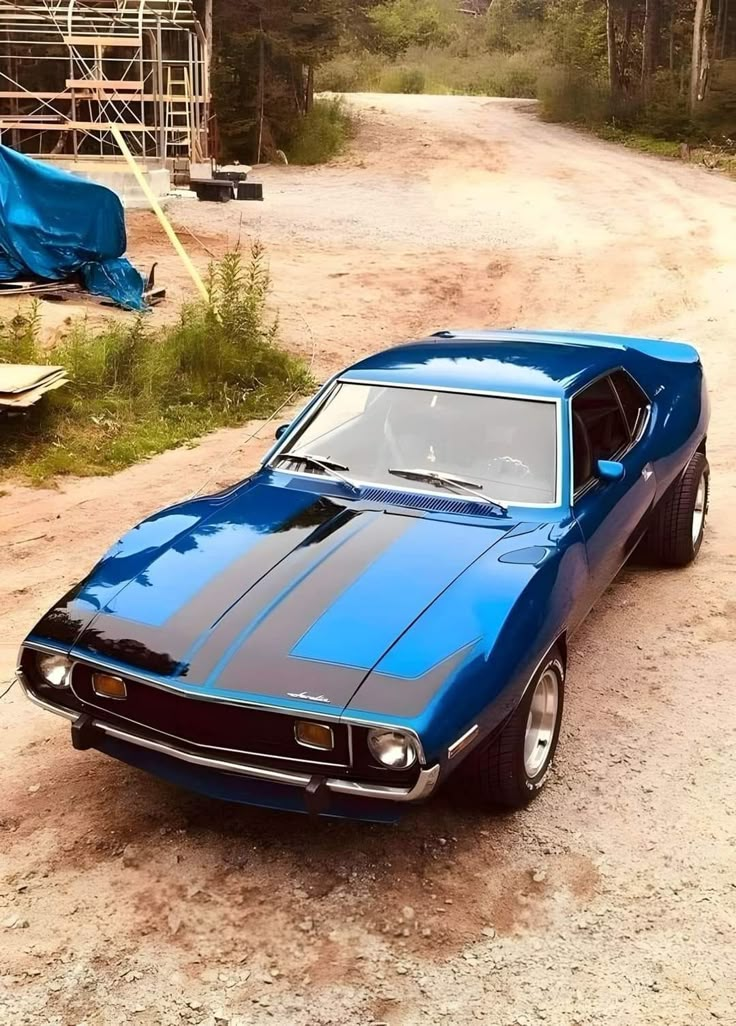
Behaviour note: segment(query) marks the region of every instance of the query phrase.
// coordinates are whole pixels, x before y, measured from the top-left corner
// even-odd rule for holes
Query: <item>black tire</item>
[[[520,704],[500,731],[470,753],[464,763],[463,783],[475,803],[502,809],[519,809],[530,803],[539,792],[548,778],[559,738],[564,702],[565,668],[561,652],[555,647],[544,660],[532,679]],[[524,754],[528,717],[536,687],[547,672],[553,673],[557,681],[558,701],[553,733],[542,763],[531,777],[527,771]]]
[[[685,470],[655,511],[654,519],[643,538],[637,550],[637,557],[649,564],[664,566],[685,566],[692,562],[698,553],[702,543],[709,498],[709,464],[704,454],[696,451]],[[693,524],[701,479],[704,483],[704,507],[701,525],[697,537],[693,538]]]

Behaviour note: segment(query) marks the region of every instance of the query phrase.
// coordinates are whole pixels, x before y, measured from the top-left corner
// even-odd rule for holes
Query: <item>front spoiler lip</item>
[[[317,774],[305,774],[289,772],[202,756],[184,751],[174,746],[144,738],[93,719],[90,725],[96,730],[116,739],[172,757],[196,766],[306,789]],[[437,765],[421,770],[416,782],[411,788],[404,788],[332,778],[324,779],[324,786],[331,792],[361,798],[371,798],[396,802],[417,802],[429,796],[435,788],[441,768]],[[57,706],[39,697],[30,689],[22,671],[18,671],[18,679],[27,698],[38,707],[62,717],[74,723],[83,715]]]

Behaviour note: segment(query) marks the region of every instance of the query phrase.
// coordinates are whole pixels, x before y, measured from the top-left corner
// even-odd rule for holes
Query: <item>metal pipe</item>
[[[139,46],[139,78],[143,83],[145,80],[145,70],[143,46],[144,45],[143,30],[143,12],[145,5],[145,0],[139,0],[139,15],[138,24]],[[146,120],[145,101],[142,94],[140,104],[141,109],[140,120],[142,126],[146,126]],[[141,147],[142,155],[145,161],[147,150],[147,144],[146,133],[142,133],[141,138]]]
[[[195,157],[196,148],[195,143],[193,111],[193,82],[194,78],[193,69],[193,35],[189,32],[187,36],[188,42],[188,57],[187,84],[185,87],[185,101],[187,110],[186,123],[188,131],[188,158],[191,162]]]
[[[158,144],[158,155],[162,160],[166,160],[166,127],[165,123],[166,113],[164,94],[165,90],[162,58],[163,50],[163,42],[161,18],[157,16],[156,23],[156,50],[155,59],[158,99],[158,127],[159,131]]]
[[[191,92],[191,106],[193,121],[193,134],[196,144],[197,159],[202,160],[201,133],[201,112],[199,100],[200,80],[200,65],[199,42],[196,34],[190,34],[191,43],[193,58],[192,64],[193,72],[193,78]]]

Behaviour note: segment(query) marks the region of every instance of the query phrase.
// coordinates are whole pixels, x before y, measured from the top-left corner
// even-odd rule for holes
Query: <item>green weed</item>
[[[0,434],[0,474],[18,473],[39,484],[59,474],[103,474],[112,472],[222,426],[236,426],[251,418],[269,415],[286,397],[308,391],[313,383],[302,362],[278,346],[278,323],[268,316],[266,305],[270,282],[263,252],[257,244],[245,262],[239,252],[231,253],[209,271],[210,301],[185,304],[176,323],[160,327],[150,326],[144,314],[129,322],[111,320],[99,328],[84,318],[73,323],[61,339],[45,350],[40,343],[40,322],[37,309],[0,326],[0,362],[38,362],[65,366],[70,380],[63,388],[50,393],[25,417],[3,419]]]
[[[298,129],[287,149],[287,155],[291,163],[303,165],[313,165],[326,162],[342,153],[353,133],[352,121],[346,104],[340,97],[328,99],[317,99],[311,111],[303,117],[299,123]]]

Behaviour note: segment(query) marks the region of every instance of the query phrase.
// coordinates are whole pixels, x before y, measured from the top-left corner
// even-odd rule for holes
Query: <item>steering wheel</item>
[[[531,470],[529,466],[520,459],[508,455],[504,456],[494,457],[489,461],[489,469],[506,477],[512,477],[516,478],[525,477],[531,474]]]

